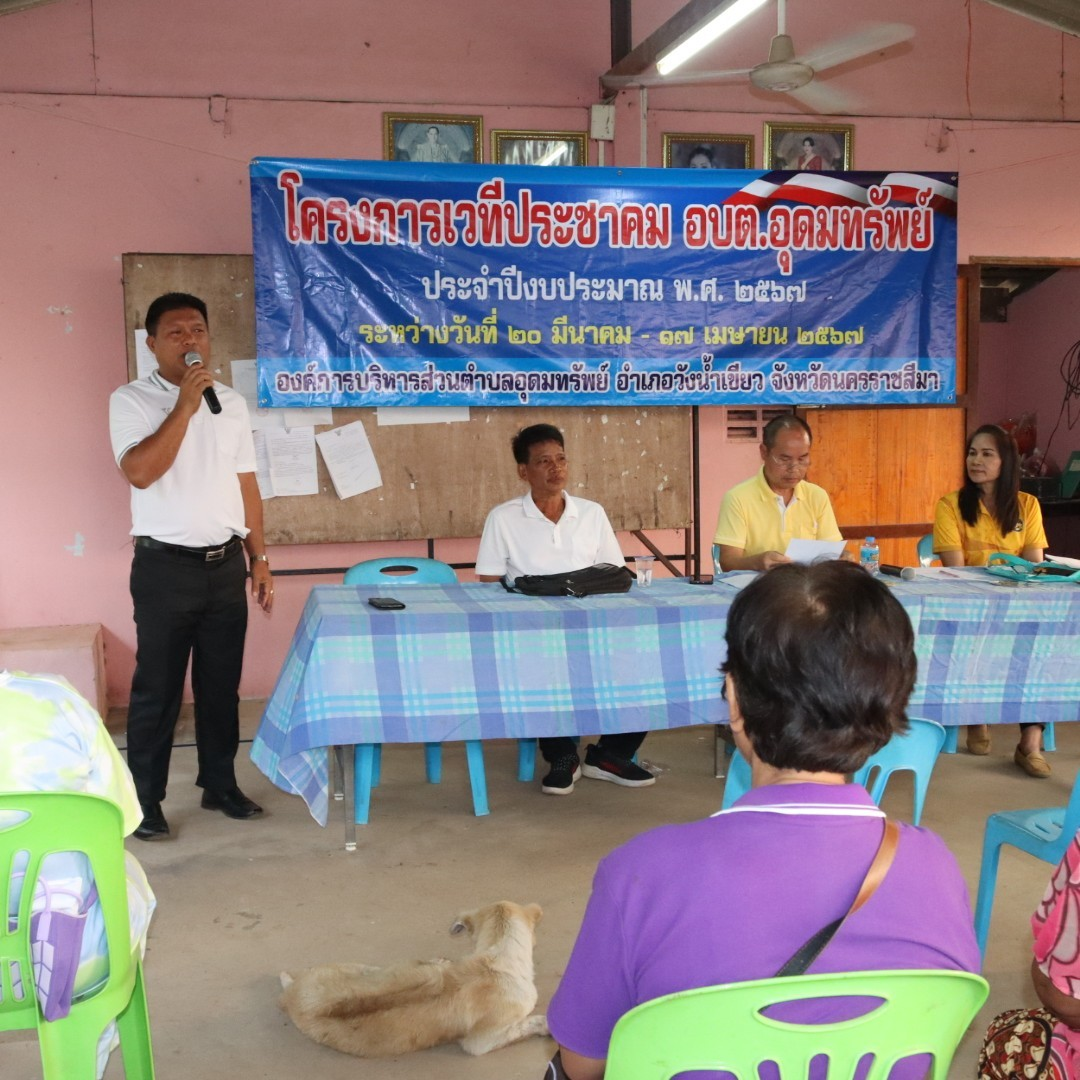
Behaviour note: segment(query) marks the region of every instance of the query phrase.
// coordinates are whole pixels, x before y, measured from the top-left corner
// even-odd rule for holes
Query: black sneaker
[[[594,744],[587,748],[585,762],[581,770],[583,775],[589,778],[609,781],[626,787],[641,787],[653,785],[656,779],[654,775],[631,761],[608,754]]]
[[[574,783],[581,778],[582,772],[579,757],[575,754],[560,756],[551,765],[550,770],[543,779],[541,789],[542,793],[552,795],[570,795],[574,789]]]

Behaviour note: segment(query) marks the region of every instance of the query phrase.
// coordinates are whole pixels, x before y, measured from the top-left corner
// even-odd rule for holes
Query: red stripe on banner
[[[915,205],[925,205],[939,213],[955,217],[957,212],[956,200],[935,192],[927,203],[919,203],[919,196],[924,189],[920,189],[891,184],[890,188],[893,202]]]

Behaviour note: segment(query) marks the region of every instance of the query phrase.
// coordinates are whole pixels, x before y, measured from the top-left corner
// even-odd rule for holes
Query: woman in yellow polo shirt
[[[936,505],[932,547],[944,566],[984,566],[992,553],[1004,552],[1020,556],[1032,562],[1040,562],[1047,543],[1039,503],[1035,497],[1019,490],[1020,468],[1018,448],[1010,435],[997,425],[989,424],[979,427],[968,440],[965,463],[967,477],[962,488],[941,498]],[[1014,754],[1014,762],[1029,775],[1043,779],[1050,775],[1050,767],[1042,755],[1042,724],[1021,724],[1020,742]],[[989,754],[990,740],[988,725],[969,726],[966,743],[970,753],[981,755]]]

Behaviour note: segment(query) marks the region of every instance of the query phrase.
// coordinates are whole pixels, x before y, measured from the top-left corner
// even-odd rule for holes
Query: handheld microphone
[[[212,414],[218,414],[223,410],[215,391],[212,386],[206,388],[203,392],[203,396]],[[184,362],[187,367],[202,363],[202,356],[197,352],[191,351],[184,354]]]
[[[904,580],[909,581],[915,579],[915,569],[910,567],[901,567],[889,564],[880,564],[880,574],[898,577]]]

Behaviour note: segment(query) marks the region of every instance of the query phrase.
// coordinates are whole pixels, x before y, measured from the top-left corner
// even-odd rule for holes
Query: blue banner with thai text
[[[546,167],[257,158],[251,167],[260,406],[502,405],[929,404],[955,401],[957,179],[954,174]]]

